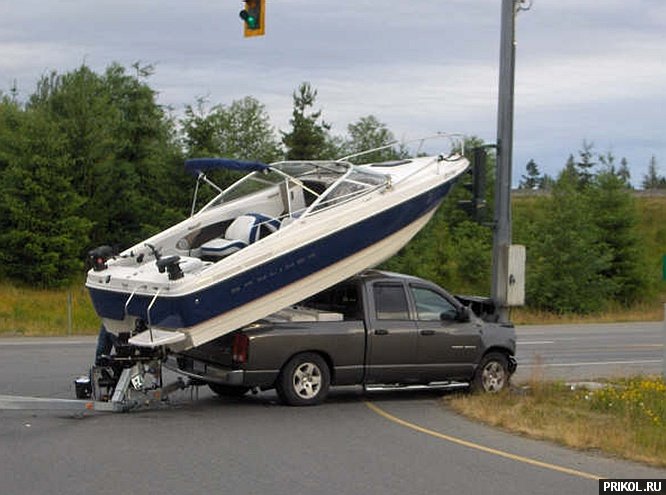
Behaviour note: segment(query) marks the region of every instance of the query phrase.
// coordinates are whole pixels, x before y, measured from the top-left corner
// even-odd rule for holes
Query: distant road
[[[600,377],[623,376],[638,374],[661,374],[663,369],[664,343],[665,339],[662,322],[640,322],[636,323],[604,324],[521,326],[517,328],[518,340],[518,357],[519,367],[514,381],[521,382],[533,376],[562,379],[592,379]]]

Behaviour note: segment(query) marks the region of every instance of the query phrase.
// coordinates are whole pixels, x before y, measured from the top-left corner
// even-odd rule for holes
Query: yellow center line
[[[523,463],[591,480],[599,480],[603,478],[597,475],[552,464],[488,447],[444,434],[422,427],[399,418],[387,412],[373,403],[365,401],[365,405],[370,409],[381,416],[395,423],[410,429],[456,444]]]

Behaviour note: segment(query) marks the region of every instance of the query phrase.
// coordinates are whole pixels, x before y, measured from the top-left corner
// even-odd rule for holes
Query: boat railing
[[[129,306],[130,303],[133,298],[138,290],[142,289],[146,289],[149,287],[146,285],[142,285],[135,287],[126,301],[124,307],[124,317],[126,321],[129,314],[128,310]]]
[[[150,332],[150,340],[151,344],[154,340],[153,333],[153,327],[151,319],[151,311],[162,289],[158,289],[154,295],[150,303],[147,308],[147,322],[148,328]]]
[[[406,140],[397,140],[387,144],[378,147],[348,155],[338,159],[336,161],[341,162],[348,161],[353,158],[369,154],[386,149],[390,149],[397,145],[405,145],[413,143],[420,143],[415,153],[416,157],[423,150],[423,144],[427,141],[438,139],[447,139],[454,149],[458,141],[460,144],[460,155],[464,155],[465,151],[465,144],[464,140],[466,136],[461,133],[455,133],[439,132],[435,134],[423,137]]]

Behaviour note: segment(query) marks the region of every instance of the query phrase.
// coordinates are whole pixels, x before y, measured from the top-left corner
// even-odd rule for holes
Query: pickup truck
[[[169,357],[168,365],[180,372],[208,384],[215,393],[225,396],[242,396],[250,390],[276,389],[281,400],[288,405],[312,405],[322,403],[331,386],[346,385],[379,386],[431,386],[452,383],[467,383],[474,391],[497,392],[506,387],[516,367],[515,353],[516,337],[513,326],[484,321],[459,299],[432,283],[415,277],[373,270],[363,273],[320,293],[293,307],[201,346]]]

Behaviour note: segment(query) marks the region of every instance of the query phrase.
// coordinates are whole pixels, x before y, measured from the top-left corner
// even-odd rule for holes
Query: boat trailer
[[[126,412],[141,409],[147,409],[167,405],[170,394],[188,388],[197,389],[205,383],[192,377],[185,380],[181,377],[168,384],[163,383],[163,366],[166,356],[163,348],[144,348],[135,346],[128,343],[129,334],[121,335],[114,345],[115,355],[101,356],[90,370],[89,374],[78,378],[74,382],[76,399],[49,398],[0,395],[0,410],[28,410]]]

